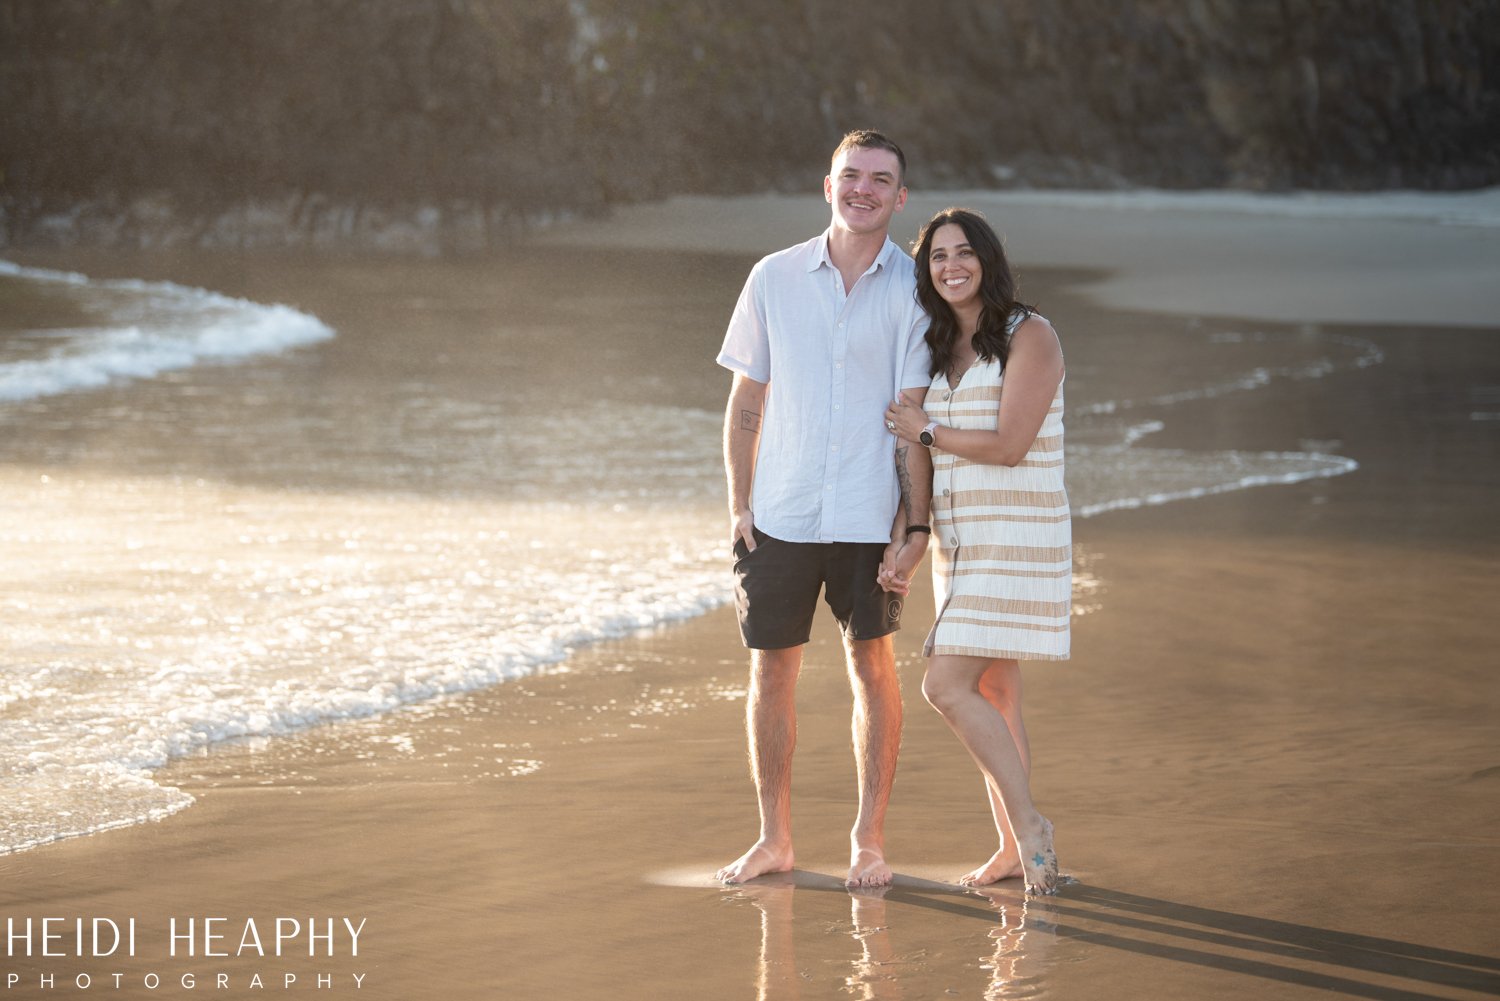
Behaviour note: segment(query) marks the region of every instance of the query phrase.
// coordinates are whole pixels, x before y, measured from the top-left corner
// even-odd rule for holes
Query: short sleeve
[[[771,374],[769,335],[764,294],[764,260],[753,268],[743,288],[732,314],[721,350],[717,358],[718,364],[758,382],[769,383]]]
[[[930,352],[925,339],[929,323],[927,315],[912,295],[908,310],[903,311],[902,335],[905,339],[905,355],[898,389],[927,389],[931,386]]]

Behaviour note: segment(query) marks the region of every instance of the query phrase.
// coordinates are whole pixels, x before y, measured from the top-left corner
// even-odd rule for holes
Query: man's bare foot
[[[1012,844],[1000,849],[983,865],[959,877],[958,884],[965,886],[977,886],[988,885],[1004,880],[1024,876],[1024,870]]]
[[[1058,879],[1058,863],[1053,844],[1054,829],[1050,821],[1042,818],[1042,836],[1037,842],[1024,842],[1020,845],[1021,859],[1024,870],[1026,896],[1043,896],[1056,894]]]
[[[714,877],[721,882],[729,884],[741,883],[766,874],[790,871],[795,863],[791,843],[780,846],[769,845],[759,840],[752,848],[734,862],[718,871]]]
[[[882,887],[890,884],[893,877],[892,872],[885,860],[882,848],[874,846],[861,847],[856,844],[851,851],[851,862],[848,876],[845,881],[846,887],[857,888]]]

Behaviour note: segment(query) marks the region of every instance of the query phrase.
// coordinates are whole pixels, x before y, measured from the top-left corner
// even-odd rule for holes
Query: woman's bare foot
[[[790,871],[794,864],[794,854],[790,843],[780,846],[769,845],[759,840],[752,848],[734,862],[718,871],[715,876],[720,882],[728,884],[741,883],[767,874]]]
[[[1036,841],[1021,842],[1020,850],[1025,882],[1026,896],[1043,896],[1056,894],[1058,879],[1058,863],[1053,844],[1054,829],[1050,821],[1042,817],[1042,837]]]
[[[958,884],[965,886],[974,886],[989,885],[999,881],[1024,876],[1023,868],[1013,845],[1009,845],[1000,849],[983,865],[959,877]]]

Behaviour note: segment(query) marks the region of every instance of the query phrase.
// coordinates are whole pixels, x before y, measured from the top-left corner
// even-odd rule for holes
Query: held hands
[[[885,413],[886,426],[894,434],[901,439],[915,444],[920,442],[918,436],[923,428],[929,423],[930,419],[924,410],[908,398],[904,392],[900,398],[892,403]]]
[[[926,532],[910,532],[902,539],[892,541],[886,549],[877,578],[878,585],[885,590],[905,596],[909,592],[912,575],[926,553],[929,537]],[[888,408],[884,416],[887,429],[904,441],[920,445],[919,435],[930,419],[924,410],[903,392]]]
[[[905,596],[909,593],[913,573],[924,557],[928,542],[928,533],[916,532],[907,536],[905,540],[888,544],[876,581],[883,590]]]

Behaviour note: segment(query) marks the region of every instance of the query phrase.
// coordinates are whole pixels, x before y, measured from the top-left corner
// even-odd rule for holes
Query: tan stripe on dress
[[[1014,620],[997,620],[993,618],[971,618],[966,616],[945,614],[942,621],[944,626],[959,625],[972,626],[995,631],[1016,630],[1056,633],[1068,631],[1069,623],[1065,621],[1057,623],[1045,624]]]
[[[953,567],[948,576],[991,576],[1048,579],[1071,579],[1072,573],[1071,564],[1055,569],[1025,569],[1014,567],[981,566]]]
[[[990,507],[1064,507],[1068,504],[1065,490],[1009,490],[968,489],[953,491],[950,497],[950,504],[954,508],[985,506]]]
[[[1071,561],[1071,545],[1053,546],[1031,546],[984,544],[962,546],[962,558],[965,562],[979,561],[1046,564]]]
[[[947,610],[1036,617],[1053,620],[1071,614],[1071,598],[1051,601],[1028,600],[977,595],[953,595],[948,602]],[[945,611],[945,622],[948,617]]]

